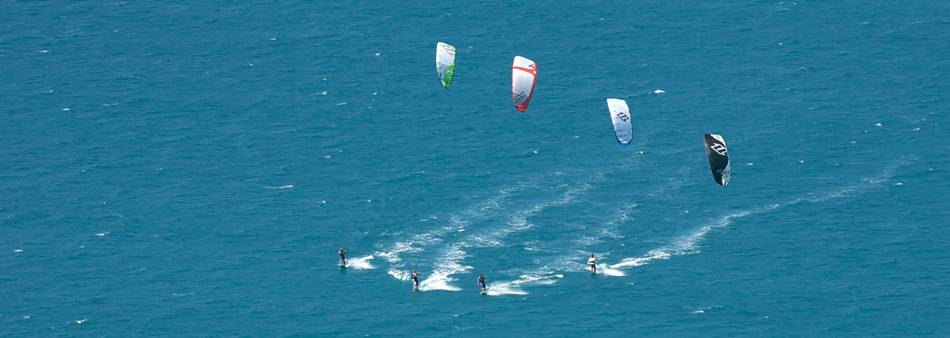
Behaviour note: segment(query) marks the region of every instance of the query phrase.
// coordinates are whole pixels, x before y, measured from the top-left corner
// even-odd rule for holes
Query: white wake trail
[[[391,264],[388,274],[401,281],[408,281],[410,273],[406,268],[406,264],[403,260],[403,255],[413,255],[423,252],[429,247],[443,242],[445,237],[451,234],[464,232],[468,226],[476,222],[492,217],[509,206],[508,201],[512,195],[538,186],[539,182],[547,178],[565,175],[560,171],[554,171],[549,173],[534,176],[513,186],[501,189],[494,195],[462,210],[449,215],[447,224],[429,231],[413,235],[406,239],[397,241],[384,250],[374,253]],[[443,286],[437,279],[427,282],[420,282],[420,290],[431,289],[451,289],[447,282]],[[465,269],[460,265],[452,267],[456,269]],[[438,217],[430,217],[430,219],[438,219]],[[444,276],[446,280],[451,278],[448,276]],[[450,251],[447,255],[454,255]]]
[[[492,296],[515,295],[524,295],[529,294],[522,289],[527,286],[542,285],[551,285],[556,283],[558,279],[563,278],[564,274],[524,274],[517,279],[510,281],[493,282],[488,284],[487,295]]]
[[[601,244],[608,238],[619,239],[625,238],[617,229],[632,219],[634,213],[638,211],[639,205],[636,201],[630,201],[619,208],[611,218],[595,231],[585,230],[592,233],[580,237],[573,241],[570,252],[562,256],[555,258],[549,263],[530,272],[525,272],[518,279],[493,283],[489,291],[489,295],[517,295],[527,294],[523,287],[537,285],[548,285],[556,283],[558,279],[563,278],[562,272],[589,272],[586,254],[591,252],[590,247]],[[601,262],[597,264],[597,274],[615,277],[625,276],[624,272],[602,262],[609,255],[606,253],[594,252]],[[684,182],[679,179],[668,179],[664,184],[647,195],[650,196],[663,196],[683,186]],[[689,168],[682,168],[676,171],[676,177],[683,176]],[[495,289],[494,294],[491,289]]]
[[[700,244],[711,231],[730,225],[736,220],[750,216],[766,213],[785,207],[796,205],[804,202],[817,203],[848,197],[873,188],[881,187],[894,175],[894,171],[904,163],[899,164],[885,168],[881,175],[871,178],[865,178],[861,182],[847,186],[837,190],[820,194],[809,193],[802,197],[797,197],[787,201],[735,212],[729,213],[687,234],[676,239],[669,244],[649,251],[644,256],[626,258],[615,264],[608,266],[613,269],[623,269],[641,266],[657,260],[666,260],[673,256],[693,254],[699,252]]]
[[[456,291],[462,290],[453,284],[457,279],[452,276],[470,270],[473,266],[461,264],[467,255],[465,249],[473,247],[497,247],[503,245],[502,240],[512,233],[525,231],[535,226],[528,219],[548,208],[559,206],[573,202],[578,195],[590,189],[590,184],[584,183],[576,187],[567,189],[559,198],[538,203],[529,208],[520,210],[512,215],[505,227],[490,232],[470,236],[447,247],[444,253],[437,262],[433,273],[420,283],[420,290],[425,291],[433,290]]]
[[[599,261],[596,265],[597,274],[614,277],[621,277],[627,274],[605,262],[610,252],[598,252],[590,248],[603,243],[608,239],[621,239],[625,237],[617,229],[633,219],[634,213],[638,211],[639,205],[636,201],[631,201],[619,208],[612,217],[600,227],[599,231],[583,236],[575,240],[572,252],[560,257],[556,260],[565,271],[590,271],[586,260],[588,252],[595,254]],[[667,179],[662,185],[655,187],[647,196],[664,199],[669,197],[670,193],[683,187],[685,183],[680,177],[684,176],[689,168],[681,168],[675,171],[674,178]]]
[[[400,263],[402,259],[402,254],[407,253],[411,254],[421,252],[427,247],[442,241],[442,237],[448,234],[463,231],[474,221],[492,216],[494,211],[501,210],[511,194],[528,188],[532,184],[524,183],[517,186],[499,190],[497,194],[467,208],[459,213],[448,216],[448,223],[443,226],[426,232],[413,235],[408,239],[397,241],[391,245],[388,249],[377,252],[376,255],[391,263]]]
[[[375,257],[372,255],[365,256],[356,258],[350,258],[346,260],[345,268],[356,269],[375,269],[375,266],[372,265],[371,262]]]
[[[692,254],[700,252],[700,244],[711,231],[732,224],[735,220],[750,216],[767,213],[785,207],[803,203],[818,203],[852,196],[871,189],[884,186],[901,164],[884,168],[881,175],[871,178],[866,178],[859,182],[834,191],[819,194],[811,193],[779,203],[775,203],[746,210],[729,213],[683,236],[677,238],[667,245],[652,250],[641,256],[626,258],[615,264],[597,263],[597,274],[616,277],[627,275],[623,270],[644,265],[657,260],[665,260],[675,256]],[[492,283],[489,288],[489,295],[522,295],[527,294],[523,287],[537,285],[548,285],[556,283],[563,275],[558,271],[589,271],[585,262],[581,262],[575,253],[564,257],[552,266],[545,266],[511,281],[504,281]],[[607,222],[606,230],[629,221],[631,211],[638,206],[634,203],[630,203],[620,209],[613,219]]]

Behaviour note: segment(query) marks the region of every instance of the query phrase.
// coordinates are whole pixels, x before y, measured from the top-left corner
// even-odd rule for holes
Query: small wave
[[[523,243],[523,247],[525,251],[536,251],[540,250],[540,246],[538,241],[529,241]]]
[[[604,265],[599,265],[597,271],[602,274],[607,276],[616,277],[621,277],[626,275],[624,272],[618,269],[612,268],[608,265],[606,264],[602,264]]]
[[[541,275],[525,274],[514,280],[510,281],[493,282],[489,286],[486,294],[490,296],[517,295],[526,295],[529,293],[522,289],[527,286],[540,285],[551,285],[557,283],[558,279],[563,278],[563,274],[543,274]]]
[[[450,247],[437,265],[435,271],[420,283],[420,291],[427,291],[437,290],[448,291],[460,291],[461,288],[450,284],[458,280],[451,276],[470,270],[473,266],[463,265],[459,263],[464,258],[466,254],[459,245],[454,245]]]
[[[708,310],[721,308],[721,306],[717,306],[719,305],[715,306],[706,306],[697,308],[692,311],[691,310],[691,314],[703,314]]]
[[[491,284],[493,285],[487,289],[486,295],[493,296],[516,295],[527,295],[527,292],[521,289],[513,287],[509,285],[499,285]]]
[[[624,259],[620,262],[609,266],[609,268],[617,269],[621,269],[631,267],[635,267],[645,265],[651,261],[656,260],[668,259],[671,255],[663,249],[654,249],[649,252],[644,256],[641,257],[627,258]]]
[[[405,271],[396,269],[389,269],[387,272],[388,274],[398,280],[405,281],[407,281],[411,279],[411,274],[409,271]]]
[[[375,258],[373,255],[363,256],[363,257],[347,259],[346,267],[352,269],[375,269],[375,267],[369,262]]]
[[[296,187],[292,184],[288,184],[290,185],[274,186],[267,186],[264,188],[271,189],[288,189]]]
[[[462,289],[449,283],[456,282],[456,279],[452,277],[450,272],[446,272],[435,272],[427,278],[419,283],[419,291],[447,291],[456,292]]]
[[[407,240],[394,243],[389,250],[377,252],[376,254],[390,263],[398,263],[402,261],[400,254],[405,253],[419,252],[424,250],[422,247],[442,241],[439,237],[443,232],[448,232],[448,230],[443,228],[435,231],[415,235]]]

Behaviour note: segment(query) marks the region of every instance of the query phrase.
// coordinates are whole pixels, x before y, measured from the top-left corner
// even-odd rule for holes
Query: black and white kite
[[[722,186],[726,186],[730,180],[731,172],[728,150],[725,141],[721,135],[713,134],[705,134],[705,148],[708,158],[711,171],[716,183]]]

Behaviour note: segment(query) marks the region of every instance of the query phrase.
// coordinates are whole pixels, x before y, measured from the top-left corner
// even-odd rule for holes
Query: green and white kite
[[[436,59],[436,63],[438,76],[444,88],[448,89],[453,80],[455,68],[455,60],[456,48],[448,44],[441,42],[437,42]]]

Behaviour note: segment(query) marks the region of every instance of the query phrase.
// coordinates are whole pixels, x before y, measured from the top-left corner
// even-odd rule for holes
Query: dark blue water
[[[242,2],[6,2],[0,3],[0,272],[0,336],[456,336],[775,336],[946,336],[950,295],[950,181],[946,124],[950,86],[950,2],[806,1],[516,3]],[[515,54],[538,62],[538,86],[527,114],[517,113],[510,103],[510,65]],[[721,189],[710,177],[702,142],[704,132],[724,135],[734,166],[731,184]],[[620,147],[613,138],[605,98],[623,98],[630,104],[635,132],[632,146]],[[455,81],[448,91],[436,79],[434,56],[437,40],[458,47]],[[600,257],[601,273],[593,276],[583,266],[591,252]],[[350,268],[338,269],[335,252],[342,245],[350,252]],[[423,292],[411,293],[407,273],[420,270]],[[479,296],[474,277],[487,274],[491,292]]]

